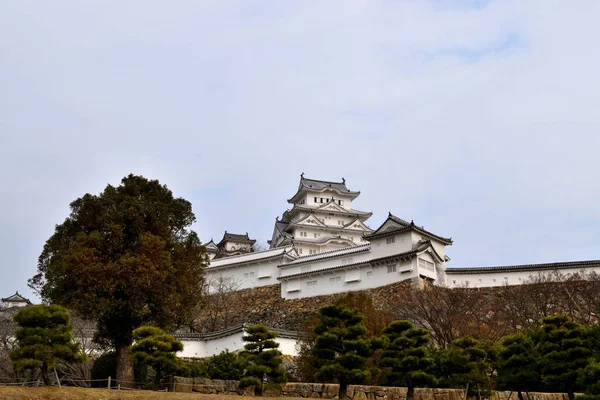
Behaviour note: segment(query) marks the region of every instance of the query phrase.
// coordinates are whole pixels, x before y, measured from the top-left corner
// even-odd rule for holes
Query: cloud
[[[35,273],[35,262],[45,240],[68,213],[69,202],[87,192],[96,193],[131,172],[162,180],[177,194],[192,201],[201,239],[219,238],[224,230],[246,232],[262,241],[270,239],[274,218],[287,208],[286,200],[295,192],[299,173],[330,180],[346,177],[349,187],[363,191],[356,208],[375,211],[369,225],[376,227],[390,211],[453,238],[456,244],[448,251],[454,266],[534,262],[597,258],[600,216],[597,150],[600,146],[598,103],[600,58],[593,50],[599,32],[594,20],[600,5],[590,0],[575,3],[495,1],[195,2],[179,2],[166,8],[161,2],[65,2],[58,4],[8,3],[0,4],[0,133],[0,165],[5,191],[0,199],[3,265],[2,291],[24,290],[24,281]]]

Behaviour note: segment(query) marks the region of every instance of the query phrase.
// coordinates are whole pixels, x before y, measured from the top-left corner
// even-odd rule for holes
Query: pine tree
[[[456,388],[465,387],[469,395],[475,395],[479,400],[482,389],[488,389],[490,380],[486,372],[489,368],[487,357],[487,353],[480,347],[480,343],[476,340],[470,337],[464,337],[459,339],[454,340],[447,349],[442,349],[436,353],[436,361],[437,375],[442,386]]]
[[[314,364],[316,368],[315,379],[322,382],[335,381],[339,382],[339,399],[345,399],[348,384],[359,384],[366,379],[369,371],[365,371],[364,366],[367,359],[372,353],[370,345],[365,338],[366,330],[362,323],[363,317],[361,313],[357,311],[337,306],[326,306],[319,310],[320,323],[314,330],[316,337],[314,349]]]
[[[82,361],[86,358],[80,351],[79,345],[73,341],[71,320],[68,310],[62,306],[41,304],[25,308],[16,313],[13,318],[19,328],[15,334],[17,346],[9,355],[18,370],[39,368],[45,385],[50,385],[49,371],[53,368],[58,360],[67,363]]]
[[[244,375],[240,382],[239,387],[243,388],[251,386],[255,386],[258,390],[258,395],[262,395],[266,382],[269,387],[276,388],[287,381],[285,372],[281,366],[283,360],[281,352],[278,350],[279,344],[274,340],[277,336],[277,334],[268,330],[268,328],[262,325],[249,326],[246,330],[247,336],[242,337],[245,343],[244,350],[239,356],[246,362]]]
[[[242,360],[235,354],[226,350],[210,358],[207,363],[207,372],[210,379],[239,380],[242,378],[244,371],[244,366]]]
[[[172,376],[181,371],[183,366],[180,360],[177,358],[176,353],[183,350],[183,344],[171,335],[156,327],[144,326],[133,331],[133,336],[135,343],[132,347],[132,354],[134,361],[140,365],[146,365],[152,367],[156,373],[155,378],[155,384],[159,384],[162,379],[168,376]]]
[[[543,383],[548,390],[567,392],[570,400],[575,398],[574,392],[582,387],[580,379],[584,369],[589,365],[592,353],[587,338],[587,332],[584,326],[571,320],[568,316],[563,314],[547,317],[542,320],[538,349],[540,356],[540,367]]]
[[[521,333],[506,337],[503,341],[498,361],[498,384],[501,388],[514,391],[517,391],[519,399],[524,400],[523,396],[523,392],[535,391],[540,389],[541,377],[538,366],[538,357],[534,342],[530,336],[529,332],[521,332]]]
[[[412,323],[404,320],[394,321],[383,330],[385,340],[384,349],[381,355],[380,366],[391,368],[386,377],[386,383],[395,386],[407,386],[407,399],[411,400],[414,396],[414,390],[416,385],[430,385],[436,383],[436,378],[427,371],[433,366],[433,359],[429,357],[428,352],[425,346],[430,342],[429,333],[424,329],[416,329]]]

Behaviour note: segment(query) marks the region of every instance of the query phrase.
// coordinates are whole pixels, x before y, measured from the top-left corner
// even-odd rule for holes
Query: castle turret
[[[365,223],[372,213],[352,209],[352,202],[360,195],[360,191],[353,191],[347,188],[344,177],[341,182],[325,181],[305,178],[302,173],[297,192],[288,201],[293,207],[284,212],[282,218],[276,220],[273,235],[270,244],[271,248],[286,246],[293,242],[300,255],[310,255],[366,243],[364,236],[372,231]]]

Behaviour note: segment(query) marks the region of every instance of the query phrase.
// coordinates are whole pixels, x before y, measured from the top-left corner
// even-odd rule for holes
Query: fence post
[[[107,389],[109,389],[110,391],[111,387],[111,376],[109,376],[108,379],[108,385]]]

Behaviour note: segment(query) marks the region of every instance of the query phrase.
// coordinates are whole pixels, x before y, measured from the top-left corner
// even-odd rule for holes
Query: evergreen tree
[[[500,388],[513,391],[517,391],[519,399],[524,400],[523,396],[523,392],[536,391],[540,389],[541,377],[538,366],[538,357],[534,342],[530,336],[529,332],[522,332],[505,338],[502,343],[498,359],[498,384]]]
[[[262,395],[266,381],[269,387],[278,387],[287,380],[285,372],[281,366],[283,360],[281,352],[278,350],[279,344],[274,340],[277,336],[277,334],[268,330],[268,328],[262,325],[257,325],[246,328],[247,335],[243,337],[245,343],[244,350],[240,355],[245,362],[245,370],[244,375],[240,381],[239,388],[244,388],[250,386],[255,386],[258,390],[258,395]]]
[[[244,366],[242,360],[235,354],[226,350],[210,358],[207,363],[207,373],[210,379],[235,380],[240,380],[244,373]]]
[[[177,358],[176,353],[183,350],[183,344],[171,335],[156,327],[145,326],[135,329],[132,336],[136,343],[132,347],[132,354],[134,361],[140,365],[146,365],[152,367],[155,372],[155,384],[158,385],[163,378],[174,375],[185,369],[181,361]]]
[[[487,374],[489,367],[487,358],[487,354],[481,347],[478,341],[470,337],[464,337],[459,339],[454,340],[447,349],[442,349],[436,353],[436,361],[437,375],[440,380],[441,386],[456,388],[466,388],[468,395],[474,395],[479,399],[481,396],[481,391],[488,389],[490,380]]]
[[[584,388],[585,395],[581,396],[577,396],[577,400],[600,400],[600,363],[594,361],[589,364],[582,372],[580,382]]]
[[[383,330],[385,340],[384,349],[381,355],[380,366],[391,368],[386,376],[386,383],[393,386],[407,386],[407,400],[413,399],[415,386],[420,385],[430,385],[436,383],[436,378],[428,372],[433,364],[433,359],[429,357],[428,352],[426,347],[430,340],[427,330],[423,329],[416,329],[412,323],[404,320],[394,321]]]
[[[568,316],[562,314],[544,318],[542,321],[538,349],[540,357],[540,368],[542,375],[542,381],[547,390],[566,392],[571,400],[575,398],[574,392],[582,388],[580,377],[590,362],[591,352],[591,346],[587,339],[588,333],[586,327],[571,320]]]
[[[30,286],[39,291],[43,299],[73,309],[84,318],[97,321],[97,337],[103,344],[115,349],[117,354],[117,380],[123,382],[134,380],[131,350],[133,329],[150,324],[169,329],[189,322],[201,296],[203,268],[207,261],[206,253],[194,231],[188,229],[195,220],[190,203],[182,198],[176,198],[168,188],[155,180],[149,180],[141,176],[129,175],[116,187],[109,185],[98,195],[87,194],[70,203],[71,213],[62,224],[56,226],[54,234],[48,239],[38,261],[38,272],[29,282]]]
[[[79,345],[73,339],[71,322],[69,312],[63,306],[41,304],[22,309],[13,316],[18,328],[15,334],[17,346],[9,355],[18,370],[39,368],[45,385],[50,385],[49,370],[54,368],[57,361],[68,363],[85,360],[85,356],[80,351]]]
[[[366,330],[362,323],[363,317],[361,313],[357,311],[337,306],[326,306],[319,310],[320,323],[314,330],[316,337],[314,349],[314,364],[316,368],[315,379],[322,382],[335,381],[339,382],[339,399],[345,399],[348,385],[362,383],[368,376],[368,371],[365,371],[364,366],[367,359],[372,353],[369,342],[365,338]]]

